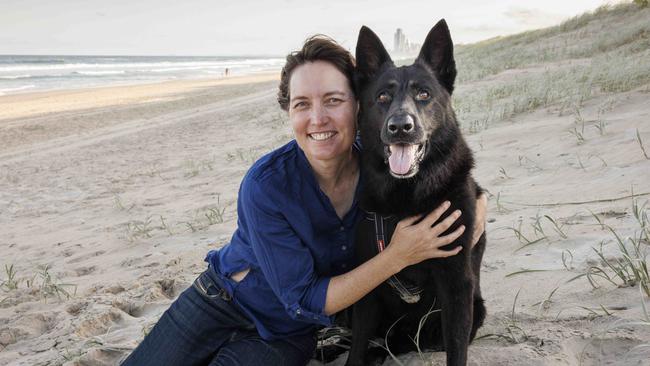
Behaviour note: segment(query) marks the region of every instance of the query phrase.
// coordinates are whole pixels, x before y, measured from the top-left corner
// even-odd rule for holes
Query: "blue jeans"
[[[179,366],[272,365],[303,366],[307,364],[312,356],[316,345],[316,338],[309,335],[285,338],[280,340],[268,341],[261,338],[252,322],[245,316],[223,288],[222,282],[211,267],[195,280],[194,284],[180,294],[141,343],[121,365],[126,366]]]

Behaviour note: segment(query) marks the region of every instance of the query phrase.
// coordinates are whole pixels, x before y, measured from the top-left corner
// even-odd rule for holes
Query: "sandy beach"
[[[0,123],[0,201],[2,265],[13,266],[18,284],[18,289],[0,292],[0,364],[24,365],[59,364],[77,359],[83,364],[115,364],[124,351],[134,346],[172,300],[205,266],[203,258],[209,249],[217,248],[228,240],[235,227],[235,201],[239,182],[250,164],[263,153],[288,141],[290,130],[275,100],[277,76],[262,75],[224,80],[177,82],[152,85],[0,97],[4,117]],[[25,112],[25,101],[35,109]],[[6,118],[11,109],[18,118]]]
[[[277,74],[0,96],[0,365],[115,365],[135,347],[173,300],[203,271],[206,251],[225,245],[236,227],[236,199],[240,180],[255,159],[292,139],[287,117],[276,103]],[[490,192],[487,232],[488,244],[481,273],[483,294],[488,311],[487,321],[470,350],[470,365],[650,365],[650,322],[644,306],[650,311],[650,300],[638,282],[624,283],[606,264],[626,261],[620,245],[631,251],[629,256],[637,266],[647,262],[650,185],[650,83],[642,83],[627,90],[595,93],[572,109],[554,101],[491,123],[487,128],[463,127],[465,135],[476,156],[475,179]],[[458,82],[457,94],[466,95],[506,80],[547,71],[539,65],[498,72],[484,79]],[[444,364],[444,352],[402,355],[398,362],[388,359],[386,365]],[[578,59],[551,66],[556,69],[589,63]],[[344,356],[332,364],[343,365]],[[633,255],[636,244],[641,257]]]

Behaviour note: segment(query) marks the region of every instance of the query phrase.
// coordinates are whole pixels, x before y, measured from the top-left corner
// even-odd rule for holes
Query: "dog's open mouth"
[[[385,149],[386,158],[391,175],[397,178],[409,178],[413,176],[417,173],[419,164],[424,152],[424,144],[403,144],[398,144],[385,145]]]

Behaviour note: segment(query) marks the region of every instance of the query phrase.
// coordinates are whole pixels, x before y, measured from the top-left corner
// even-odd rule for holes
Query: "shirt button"
[[[341,226],[340,229],[340,231],[345,231],[345,227],[343,226]]]
[[[341,249],[344,251],[348,248],[346,247],[348,246],[344,245],[340,247],[342,248]]]

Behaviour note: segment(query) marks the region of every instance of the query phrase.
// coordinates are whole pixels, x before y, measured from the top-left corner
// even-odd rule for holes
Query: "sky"
[[[240,1],[202,0],[0,0],[0,54],[113,55],[283,55],[300,47],[305,38],[316,33],[329,35],[350,50],[354,49],[359,28],[363,25],[369,26],[381,38],[388,49],[393,49],[393,33],[400,27],[410,41],[421,43],[429,30],[439,19],[446,18],[454,43],[470,43],[485,39],[558,24],[563,20],[612,2],[601,0],[458,0],[454,1],[424,0],[415,1],[385,0],[332,0],[324,1],[292,0]]]

